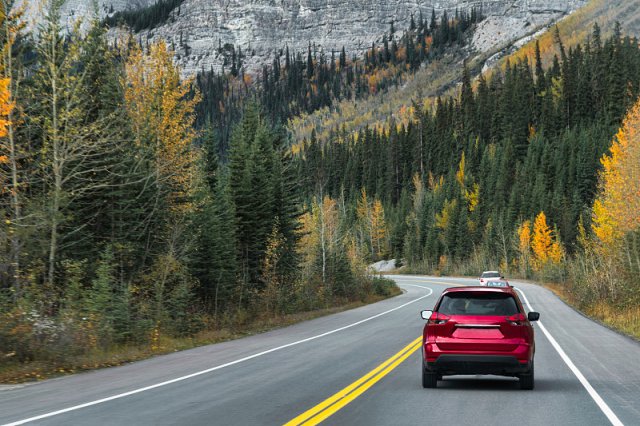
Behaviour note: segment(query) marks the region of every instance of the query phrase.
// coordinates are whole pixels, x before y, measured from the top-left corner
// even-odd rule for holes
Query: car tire
[[[438,374],[436,373],[431,372],[427,371],[423,366],[422,371],[422,382],[423,388],[436,388],[437,386],[438,378]]]
[[[519,375],[519,379],[520,389],[525,390],[530,390],[534,389],[534,366],[533,362],[532,362],[530,371],[528,373]]]

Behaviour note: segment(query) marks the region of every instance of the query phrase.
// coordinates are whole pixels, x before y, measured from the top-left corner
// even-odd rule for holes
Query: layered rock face
[[[348,54],[359,53],[371,46],[371,42],[380,42],[384,33],[388,33],[392,21],[397,32],[408,28],[412,14],[417,22],[420,12],[425,20],[430,19],[433,8],[439,17],[446,9],[452,17],[456,9],[470,11],[472,7],[481,8],[487,17],[478,30],[473,44],[477,49],[486,50],[512,39],[516,39],[569,13],[584,4],[586,0],[438,0],[432,1],[404,0],[185,0],[173,21],[140,36],[151,39],[163,38],[175,46],[178,61],[188,75],[203,69],[221,70],[223,59],[217,48],[228,43],[241,48],[246,57],[244,63],[248,72],[255,72],[263,63],[271,61],[276,53],[287,45],[292,52],[305,51],[310,42],[329,56],[332,50],[337,52],[344,46]]]
[[[287,45],[292,52],[305,51],[310,41],[315,48],[329,55],[332,50],[337,52],[344,46],[348,54],[359,53],[371,46],[372,42],[380,42],[384,33],[388,33],[392,21],[397,32],[409,27],[411,14],[417,22],[420,13],[426,21],[430,19],[432,9],[439,17],[446,9],[452,17],[455,10],[469,10],[473,7],[481,8],[487,18],[480,26],[474,38],[473,45],[478,50],[488,50],[507,41],[519,38],[541,26],[551,22],[583,5],[587,0],[399,0],[185,0],[179,9],[174,10],[170,19],[163,26],[138,34],[142,41],[163,38],[176,50],[176,58],[187,76],[203,69],[221,70],[225,54],[219,52],[219,47],[229,44],[241,49],[246,56],[243,61],[247,72],[256,72],[262,64],[270,62],[276,53]],[[99,0],[103,13],[112,6],[115,11],[149,3],[154,0]],[[66,16],[76,16],[90,9],[91,0],[68,0],[65,9]]]
[[[101,18],[111,13],[119,11],[139,9],[155,3],[156,0],[95,0],[95,7],[94,0],[66,0],[62,5],[60,13],[61,15],[61,22],[64,27],[70,27],[79,19],[86,21],[94,16],[95,11]],[[39,20],[42,19],[43,11],[43,6],[48,2],[45,0],[17,0],[15,4],[16,8],[25,7],[25,14],[29,28],[36,28]]]

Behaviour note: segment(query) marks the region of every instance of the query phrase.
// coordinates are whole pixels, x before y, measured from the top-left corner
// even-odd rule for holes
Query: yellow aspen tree
[[[536,217],[533,225],[532,248],[535,260],[534,265],[538,271],[548,260],[553,243],[552,232],[547,223],[545,212],[540,212]]]
[[[5,138],[8,133],[7,127],[11,124],[9,117],[13,108],[13,104],[11,101],[11,96],[9,88],[10,84],[10,79],[6,78],[2,78],[0,81],[0,138]],[[0,152],[0,167],[3,167],[11,162],[8,153],[4,148]],[[10,191],[5,188],[5,172],[0,175],[0,195]]]
[[[598,240],[605,245],[610,245],[618,241],[625,233],[640,229],[640,101],[638,101],[627,115],[621,128],[614,138],[609,155],[605,154],[601,160],[603,168],[600,174],[600,181],[601,189],[594,203],[592,228]]]
[[[167,48],[164,41],[150,45],[148,53],[143,52],[137,45],[133,45],[125,66],[125,74],[123,82],[126,108],[132,123],[136,144],[152,151],[155,184],[160,188],[163,197],[173,211],[180,210],[185,211],[191,208],[188,202],[193,185],[196,150],[191,145],[196,135],[193,125],[195,118],[195,107],[200,99],[199,93],[189,97],[193,84],[192,78],[181,82],[179,68],[173,64],[173,54]]]
[[[363,221],[368,221],[370,213],[370,208],[366,190],[365,188],[361,188],[361,195],[357,203],[357,218]]]
[[[14,104],[11,99],[10,85],[12,81],[8,78],[0,78],[0,138],[5,138],[8,134],[8,128],[11,124],[10,115],[14,108]],[[2,152],[0,155],[0,161],[7,163],[9,161],[8,156]]]
[[[564,257],[564,249],[561,243],[555,238],[549,250],[549,254],[548,258],[553,264],[557,265],[561,263]]]
[[[164,251],[157,259],[167,256],[179,256],[178,243],[188,231],[187,218],[197,207],[194,202],[200,176],[197,169],[199,152],[192,146],[197,133],[194,129],[195,107],[200,98],[198,93],[192,95],[192,80],[181,81],[179,68],[173,63],[173,54],[167,48],[164,41],[150,45],[148,52],[144,52],[136,45],[132,46],[125,64],[123,80],[125,106],[133,131],[136,148],[142,158],[140,163],[146,174],[147,201],[145,205],[144,218],[147,241],[145,257],[153,250]],[[176,284],[170,274],[162,273],[153,283],[154,296],[156,300],[156,322],[158,326],[165,317],[165,298]],[[166,271],[166,266],[160,262],[157,267]],[[176,257],[176,262],[183,265],[183,260]]]
[[[474,183],[471,190],[465,191],[465,199],[467,199],[469,212],[475,211],[479,203],[480,188],[478,184]]]
[[[519,226],[517,231],[518,239],[518,250],[520,254],[520,265],[521,271],[522,276],[526,276],[526,273],[529,267],[531,256],[531,224],[529,220],[526,220]]]
[[[465,188],[465,169],[466,165],[465,154],[463,151],[461,159],[459,163],[458,171],[456,173],[456,179],[458,182],[461,188]]]
[[[441,212],[436,214],[435,221],[436,227],[442,230],[445,230],[452,226],[451,219],[453,213],[457,205],[457,199],[455,199],[450,201],[446,200],[442,209]]]
[[[536,218],[533,229],[532,243],[532,248],[535,258],[535,265],[538,271],[547,263],[560,264],[565,254],[564,249],[557,235],[557,230],[553,230],[548,226],[544,212],[540,212]]]
[[[371,231],[371,239],[375,257],[380,258],[386,251],[386,237],[387,235],[385,218],[384,213],[384,209],[380,200],[375,197],[371,211],[371,223],[370,227]]]

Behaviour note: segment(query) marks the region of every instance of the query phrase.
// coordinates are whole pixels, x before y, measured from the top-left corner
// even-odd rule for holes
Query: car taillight
[[[428,324],[433,324],[438,325],[446,323],[450,318],[446,315],[435,312],[434,312],[430,318],[428,322]]]
[[[512,325],[523,325],[525,321],[525,317],[522,313],[518,313],[518,314],[513,315],[506,318],[507,321]]]

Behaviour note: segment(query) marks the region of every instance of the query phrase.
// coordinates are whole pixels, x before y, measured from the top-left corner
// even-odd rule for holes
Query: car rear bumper
[[[441,355],[433,362],[426,362],[426,369],[430,371],[445,375],[464,374],[481,374],[512,375],[527,373],[530,369],[530,362],[520,362],[515,356],[501,355]]]

